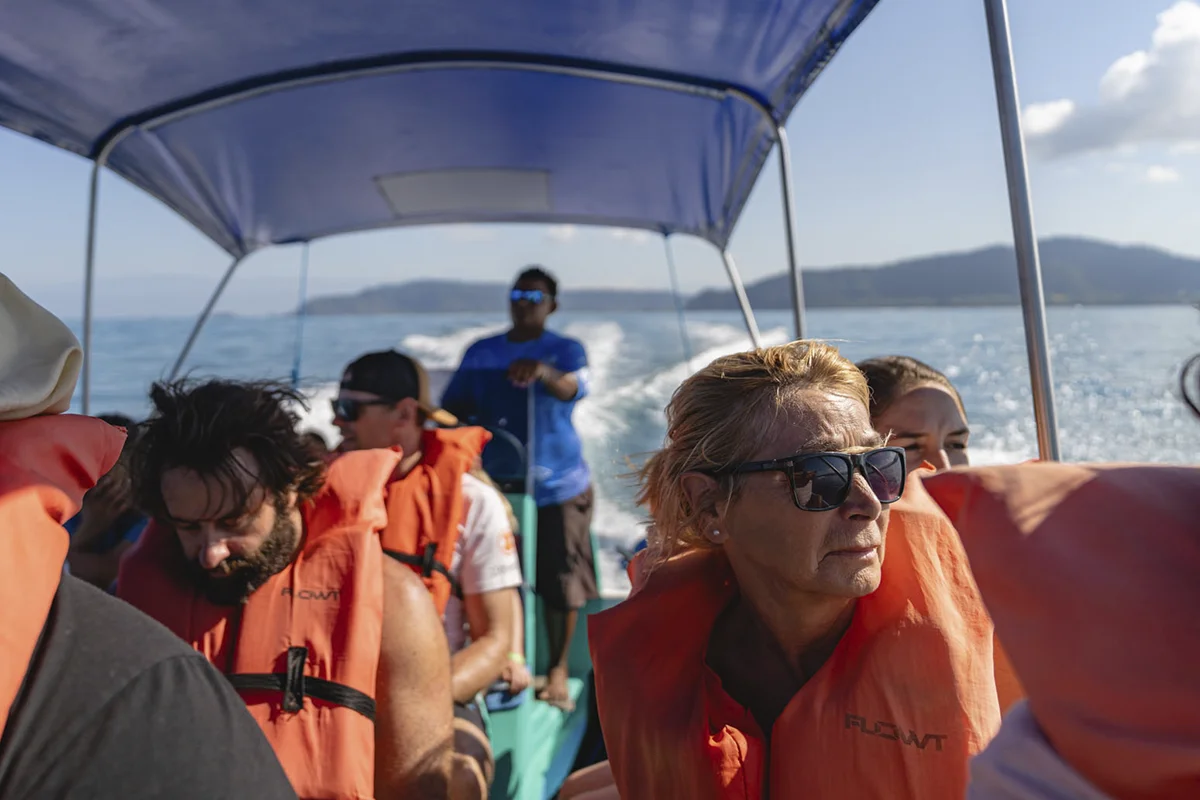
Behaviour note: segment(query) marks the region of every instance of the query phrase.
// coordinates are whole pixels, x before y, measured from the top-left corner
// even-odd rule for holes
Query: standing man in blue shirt
[[[472,418],[481,424],[506,429],[523,442],[531,444],[534,463],[534,498],[538,508],[536,586],[545,606],[550,660],[548,683],[538,698],[568,710],[572,704],[567,688],[569,647],[581,607],[598,596],[590,534],[593,500],[589,468],[583,458],[582,443],[572,424],[572,414],[576,403],[588,393],[587,356],[580,342],[545,329],[548,317],[556,310],[557,280],[541,267],[530,267],[518,275],[510,295],[511,329],[506,333],[476,341],[467,350],[442,399],[442,407],[461,418]],[[533,442],[529,442],[529,391],[534,393]]]

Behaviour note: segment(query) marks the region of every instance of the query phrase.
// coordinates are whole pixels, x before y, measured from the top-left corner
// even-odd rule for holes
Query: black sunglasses
[[[512,303],[527,301],[534,305],[541,304],[548,295],[541,290],[527,290],[513,289],[510,294],[510,299]]]
[[[855,471],[863,475],[879,502],[886,505],[898,501],[903,494],[907,470],[904,448],[884,447],[857,454],[834,452],[800,454],[776,460],[746,463],[719,470],[713,474],[738,474],[779,471],[787,474],[791,485],[794,504],[801,510],[818,512],[836,509],[848,499]]]
[[[343,398],[335,398],[330,401],[335,419],[340,419],[350,422],[356,421],[365,407],[370,406],[389,406],[399,401],[383,398],[372,400],[359,400]]]

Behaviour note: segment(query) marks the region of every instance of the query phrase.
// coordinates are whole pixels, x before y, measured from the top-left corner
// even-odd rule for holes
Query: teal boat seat
[[[531,689],[523,693],[523,699],[513,704],[499,704],[493,699],[485,703],[496,768],[490,796],[491,800],[546,800],[554,796],[571,771],[588,726],[588,704],[587,689],[590,664],[586,657],[586,617],[581,617],[571,649],[570,664],[572,675],[568,682],[568,692],[576,707],[570,713],[536,699]],[[522,588],[525,626],[525,655],[534,675],[545,674],[546,646],[541,613],[541,604],[529,585]],[[521,527],[520,546],[527,577],[536,561],[536,509],[531,496],[505,493]]]
[[[486,691],[481,705],[495,760],[495,770],[489,800],[548,800],[556,795],[562,783],[575,767],[589,730],[591,667],[587,647],[587,614],[612,603],[600,601],[583,609],[570,647],[568,692],[575,708],[569,712],[536,699],[532,688],[513,697],[497,685]],[[542,606],[533,586],[537,559],[537,506],[527,493],[523,447],[505,431],[494,431],[495,437],[483,454],[483,466],[511,505],[518,524],[519,551],[527,584],[521,587],[525,636],[524,646],[526,661],[533,676],[546,675],[548,656]]]
[[[586,704],[584,697],[585,681],[572,677],[568,682],[569,694],[576,704],[575,711],[568,713],[541,701],[532,700],[513,710],[489,713],[489,732],[493,745],[496,768],[491,794],[492,800],[544,800],[554,795],[571,770],[579,743],[582,739],[587,726]]]

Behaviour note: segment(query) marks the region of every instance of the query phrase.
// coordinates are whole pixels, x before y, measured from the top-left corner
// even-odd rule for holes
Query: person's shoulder
[[[409,567],[391,558],[384,557],[383,561],[384,613],[385,617],[394,616],[407,619],[414,615],[423,617],[431,615],[436,618],[437,614],[429,590],[422,579]]]
[[[582,347],[582,343],[579,339],[548,328],[544,330],[545,341],[557,344],[568,344]]]
[[[549,348],[571,353],[581,353],[585,352],[585,347],[581,340],[547,329],[545,332],[545,344]]]
[[[477,368],[486,367],[492,360],[504,357],[509,348],[505,332],[494,335],[480,338],[471,343],[464,352],[460,362],[460,368]]]
[[[485,497],[491,494],[495,494],[496,489],[484,481],[469,472],[463,472],[461,482],[464,500],[469,503],[481,497]]]
[[[508,345],[507,332],[502,332],[490,336],[482,337],[476,340],[467,348],[466,353],[476,353],[493,351],[504,348]]]
[[[261,732],[236,693],[206,659],[172,633],[127,604],[69,576],[62,581],[38,651],[36,665],[27,678],[5,737],[15,748],[5,776],[18,786],[15,796],[71,796],[173,797],[188,798],[230,796],[224,793],[244,789],[266,798],[295,797]],[[156,756],[150,763],[138,756],[152,750]],[[192,745],[197,741],[207,742],[200,755]]]
[[[203,680],[216,679],[219,685],[220,676],[204,657],[183,640],[157,622],[128,604],[81,580],[64,576],[56,597],[53,611],[43,636],[38,679],[61,685],[50,688],[62,698],[63,689],[70,684],[72,694],[79,694],[76,712],[82,712],[89,701],[110,697],[162,665],[175,664],[179,675],[191,674]],[[31,686],[31,696],[35,696],[37,687]]]
[[[391,665],[393,675],[404,675],[403,666],[418,662],[427,665],[442,654],[434,643],[441,636],[442,649],[446,647],[442,622],[428,588],[412,569],[390,558],[383,558],[383,597],[384,601],[380,647],[381,660]]]
[[[136,674],[158,662],[183,656],[204,660],[192,647],[157,622],[126,603],[80,580],[64,578],[56,595],[55,610],[44,640],[51,648],[60,641],[69,641],[66,666],[104,663],[110,680]]]
[[[464,505],[468,511],[472,509],[485,512],[491,515],[497,513],[504,515],[505,501],[498,488],[469,473],[463,473],[462,485]]]

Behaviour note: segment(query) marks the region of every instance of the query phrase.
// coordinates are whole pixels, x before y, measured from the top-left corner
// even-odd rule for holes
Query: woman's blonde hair
[[[474,477],[487,485],[493,489],[499,497],[504,506],[509,523],[510,531],[514,536],[523,533],[520,529],[520,523],[511,504],[505,495],[498,486],[483,469],[481,465],[477,463],[468,472]]]
[[[639,472],[640,488],[636,502],[649,510],[652,523],[648,532],[648,567],[653,567],[684,551],[712,546],[700,531],[699,522],[703,510],[692,506],[683,490],[682,477],[689,472],[712,472],[753,459],[771,436],[773,421],[801,390],[814,389],[848,397],[869,408],[869,394],[863,374],[833,346],[818,341],[800,340],[788,344],[723,356],[685,380],[676,390],[666,408],[667,430],[663,448],[653,455]],[[719,477],[722,493],[732,502],[740,485],[736,475]]]

